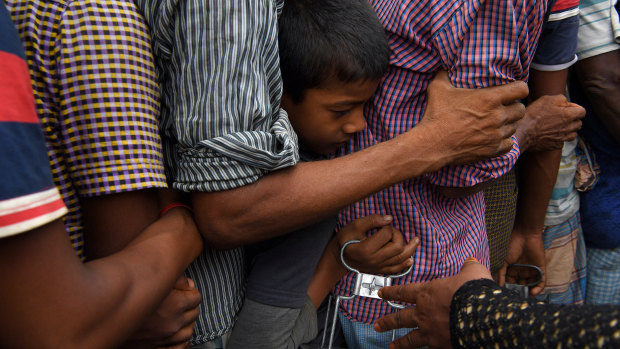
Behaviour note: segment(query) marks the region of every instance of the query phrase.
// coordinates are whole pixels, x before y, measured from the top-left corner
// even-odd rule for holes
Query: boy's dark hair
[[[386,71],[389,63],[390,51],[385,32],[375,13],[366,0],[291,0],[285,2],[279,21],[279,42],[280,62],[284,88],[295,104],[302,100],[307,89],[319,87],[330,79],[334,78],[342,82],[362,81],[381,78]]]

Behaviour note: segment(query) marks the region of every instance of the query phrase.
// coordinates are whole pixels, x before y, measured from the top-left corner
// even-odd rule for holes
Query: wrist
[[[171,202],[161,209],[159,213],[159,217],[161,217],[171,210],[177,208],[182,208],[188,210],[192,215],[193,213],[193,209],[188,205],[184,203],[180,202]]]
[[[516,222],[513,229],[513,233],[519,234],[523,236],[542,236],[543,233],[545,228],[544,224],[538,225],[532,225],[531,223],[527,224],[520,224]]]
[[[426,121],[428,122],[421,122],[404,134],[408,139],[405,145],[409,146],[405,153],[407,157],[399,157],[398,162],[406,165],[411,172],[412,166],[418,169],[414,175],[406,178],[436,171],[448,165],[458,162],[459,157],[456,151],[451,147],[441,147],[446,144],[438,128],[436,121],[435,123]],[[412,163],[406,163],[406,159],[412,160]]]
[[[534,115],[532,116],[530,108],[526,107],[525,115],[522,120],[519,121],[517,128],[515,132],[515,136],[520,148],[521,153],[523,153],[532,146],[533,140],[535,137],[535,127],[536,123]]]

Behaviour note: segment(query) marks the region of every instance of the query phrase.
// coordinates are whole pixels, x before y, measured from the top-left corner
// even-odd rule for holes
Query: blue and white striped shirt
[[[283,0],[207,0],[197,1],[175,0],[136,0],[151,28],[153,45],[162,91],[162,118],[161,127],[168,178],[172,180],[174,188],[185,191],[221,191],[253,183],[268,172],[296,164],[299,160],[297,138],[285,112],[279,107],[282,90],[277,41],[277,18],[283,6]],[[207,249],[188,270],[203,295],[203,301],[192,344],[203,343],[230,330],[242,302],[245,277],[243,250],[217,251]]]

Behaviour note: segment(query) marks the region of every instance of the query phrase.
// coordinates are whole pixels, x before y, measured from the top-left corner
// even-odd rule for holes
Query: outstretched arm
[[[533,300],[524,300],[517,293],[500,287],[491,280],[489,272],[486,268],[475,261],[467,261],[460,272],[454,276],[425,283],[418,283],[381,288],[379,293],[385,299],[415,303],[416,308],[408,308],[386,316],[376,322],[375,329],[381,332],[397,328],[419,328],[392,343],[391,349],[426,347],[432,348],[454,348],[510,347],[585,347],[589,345],[597,347],[617,347],[620,343],[617,324],[620,319],[620,306],[574,305],[547,304]]]
[[[457,89],[451,86],[445,73],[441,73],[428,87],[429,102],[424,118],[416,127],[398,137],[352,154],[331,160],[304,163],[266,175],[255,183],[231,190],[205,193],[195,191],[192,196],[198,227],[211,247],[224,249],[259,241],[288,232],[329,216],[345,206],[396,183],[440,168],[448,164],[465,163],[507,152],[512,146],[511,138],[516,128],[516,122],[523,117],[524,107],[515,101],[528,95],[525,83],[520,82],[478,90]]]
[[[461,272],[451,277],[438,279],[425,283],[413,283],[404,285],[385,287],[380,290],[379,294],[383,299],[415,304],[417,306],[407,308],[381,318],[375,323],[375,330],[382,332],[398,328],[418,328],[405,336],[393,342],[391,348],[415,348],[427,346],[431,348],[450,348],[451,335],[450,320],[450,306],[453,296],[461,286],[469,280],[484,279],[491,279],[490,271],[473,259],[464,262]]]

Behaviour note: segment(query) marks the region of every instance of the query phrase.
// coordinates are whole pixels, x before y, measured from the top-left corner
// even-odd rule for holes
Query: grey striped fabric
[[[283,6],[282,0],[135,0],[151,29],[154,51],[162,92],[161,129],[168,177],[174,188],[184,191],[221,191],[252,183],[268,172],[296,164],[299,160],[297,138],[284,111],[279,108],[282,90],[277,41],[277,18]],[[242,250],[216,251],[206,248],[204,252],[188,269],[188,275],[194,279],[203,296],[200,315],[194,333],[192,345],[204,343],[230,330],[242,303],[245,278],[244,256]]]
[[[284,111],[279,108],[282,90],[277,41],[277,17],[283,5],[283,0],[208,0],[137,0],[137,4],[142,10],[150,27],[162,91],[162,114],[161,131],[165,140],[168,174],[175,188],[184,191],[220,191],[252,183],[267,172],[293,165],[298,162],[297,138]]]

